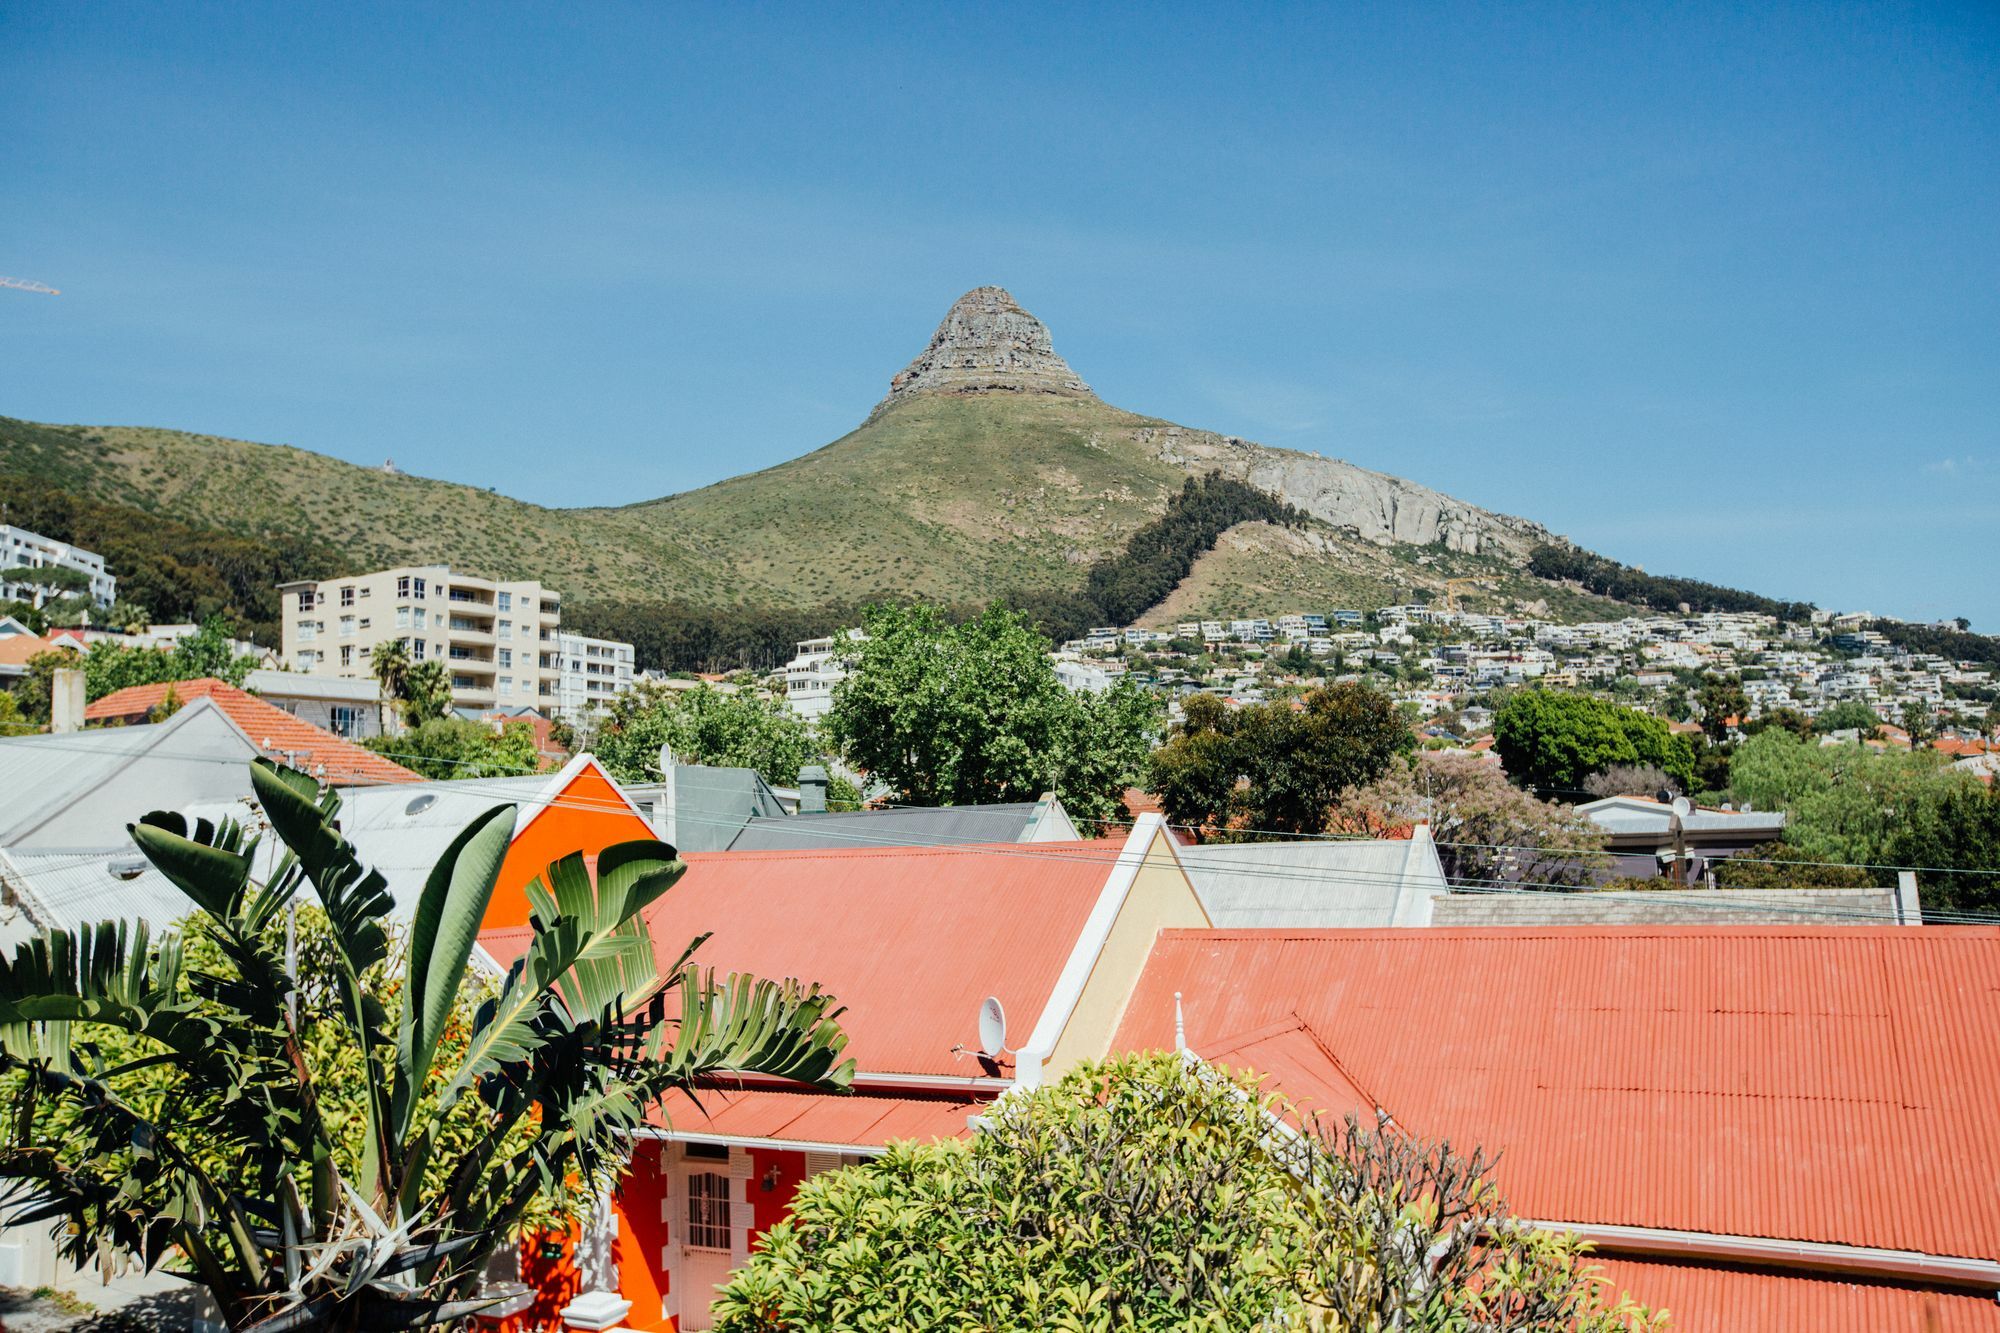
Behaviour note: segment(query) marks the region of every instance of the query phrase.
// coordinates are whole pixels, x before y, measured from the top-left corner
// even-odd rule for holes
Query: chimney
[[[798,814],[826,813],[829,777],[826,769],[818,764],[801,768],[798,775],[799,797]]]
[[[81,668],[59,668],[53,672],[50,729],[52,733],[67,733],[79,731],[83,728],[86,703],[86,687],[85,674]]]

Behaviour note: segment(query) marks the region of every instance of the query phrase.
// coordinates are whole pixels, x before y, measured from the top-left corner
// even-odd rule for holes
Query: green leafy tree
[[[1663,719],[1584,694],[1534,689],[1515,692],[1497,709],[1494,721],[1495,747],[1512,779],[1537,791],[1562,796],[1582,793],[1586,779],[1615,765],[1650,765],[1662,769],[1684,790],[1694,789],[1695,752],[1686,738],[1672,733]]]
[[[114,922],[36,937],[0,966],[0,1071],[18,1074],[21,1089],[0,1156],[0,1178],[14,1183],[10,1221],[53,1223],[62,1250],[75,1261],[136,1259],[150,1268],[173,1253],[214,1297],[231,1329],[348,1331],[448,1323],[469,1316],[488,1252],[518,1228],[534,1201],[614,1181],[650,1106],[665,1092],[723,1072],[763,1073],[831,1088],[852,1078],[830,998],[811,987],[702,973],[687,958],[662,974],[641,914],[686,872],[669,846],[645,840],[559,859],[530,888],[532,934],[523,957],[467,1019],[463,1004],[473,943],[514,829],[514,807],[496,806],[461,831],[426,880],[399,957],[391,958],[386,886],[338,832],[339,801],[303,774],[258,760],[250,770],[255,797],[286,851],[265,883],[252,879],[256,840],[231,821],[218,826],[156,811],[132,828],[141,852],[194,903],[223,966],[193,971],[184,940]],[[308,885],[327,916],[334,983],[325,994],[302,988],[272,927]],[[354,1113],[329,1104],[322,1041],[344,1042],[363,1077]],[[44,1138],[43,1102],[73,1108],[82,1143]],[[92,1039],[103,1030],[143,1044],[144,1055],[118,1060]],[[147,1072],[158,1100],[127,1100],[120,1080]]]
[[[1740,682],[1724,676],[1708,675],[1703,677],[1695,695],[1695,705],[1699,712],[1702,729],[1711,744],[1720,745],[1728,739],[1730,719],[1747,720],[1750,710],[1750,701]]]
[[[939,1333],[1009,1329],[1229,1332],[1246,1329],[1506,1329],[1529,1333],[1596,1333],[1658,1327],[1652,1316],[1628,1301],[1607,1305],[1574,1239],[1512,1224],[1489,1178],[1490,1162],[1403,1137],[1398,1130],[1314,1122],[1208,1065],[1158,1053],[1077,1069],[1056,1085],[1002,1100],[972,1140],[893,1144],[874,1162],[812,1177],[713,1305],[721,1333]],[[1305,1121],[1296,1137],[1274,1127],[1282,1114]]]
[[[1213,695],[1193,695],[1184,704],[1184,719],[1151,758],[1147,779],[1173,823],[1197,828],[1203,837],[1315,834],[1325,830],[1342,790],[1372,782],[1417,744],[1410,726],[1385,693],[1355,681],[1305,691],[1298,699],[1233,708]]]
[[[1952,771],[1935,751],[1886,751],[1858,744],[1828,745],[1803,741],[1789,732],[1770,730],[1744,741],[1732,755],[1730,792],[1737,803],[1788,813],[1785,842],[1808,858],[1856,864],[1886,864],[1892,837],[1903,822],[1915,817],[1953,785],[1978,784],[1970,775]]]
[[[1771,709],[1744,725],[1743,731],[1747,735],[1755,735],[1772,728],[1787,730],[1802,738],[1811,738],[1814,734],[1813,720],[1796,708],[1784,706]]]
[[[1929,799],[1911,803],[1886,839],[1882,860],[1889,864],[1915,867],[1925,912],[1992,913],[2000,909],[2000,792],[1963,774],[1951,773],[1949,779],[1927,792]]]
[[[360,744],[432,779],[487,778],[529,775],[540,771],[543,765],[532,725],[524,721],[507,723],[497,728],[485,723],[452,717],[431,719],[399,735],[368,737]]]
[[[1815,730],[1822,734],[1845,730],[1858,730],[1863,738],[1872,737],[1883,721],[1869,706],[1858,700],[1842,700],[1821,712],[1814,720]]]
[[[811,726],[779,701],[747,691],[725,692],[706,684],[684,691],[647,681],[615,697],[596,729],[592,751],[621,782],[657,781],[660,746],[671,745],[678,760],[689,763],[756,769],[772,785],[794,785],[800,768],[819,761],[822,748]]]
[[[1913,745],[1922,745],[1936,736],[1936,719],[1929,706],[1919,701],[1912,700],[1906,703],[1901,710],[1901,723]]]
[[[1138,779],[1159,721],[1154,698],[1123,680],[1101,695],[1075,694],[1062,687],[1047,656],[1048,644],[1019,614],[997,607],[961,624],[951,625],[935,607],[872,607],[865,620],[867,634],[850,675],[836,686],[826,734],[849,762],[887,785],[902,802],[923,805],[980,804],[1032,800],[1051,790],[1079,820],[1110,819],[1121,813],[1124,789]]]

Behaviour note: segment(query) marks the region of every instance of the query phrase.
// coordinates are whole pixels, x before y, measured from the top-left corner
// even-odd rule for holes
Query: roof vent
[[[148,863],[143,858],[122,858],[106,862],[106,870],[109,875],[122,881],[130,881],[136,879],[145,872]]]
[[[436,802],[437,798],[434,793],[425,793],[416,796],[409,800],[405,807],[405,816],[414,817],[430,809]]]

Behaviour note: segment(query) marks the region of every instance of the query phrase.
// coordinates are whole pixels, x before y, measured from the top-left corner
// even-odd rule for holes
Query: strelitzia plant
[[[14,1224],[50,1223],[66,1258],[173,1265],[210,1291],[230,1329],[266,1333],[423,1327],[476,1313],[484,1265],[537,1201],[590,1196],[621,1173],[646,1114],[666,1093],[723,1072],[761,1073],[835,1089],[853,1077],[833,1000],[816,986],[704,972],[691,961],[703,935],[663,969],[641,914],[686,873],[672,846],[646,839],[605,848],[591,871],[581,853],[559,858],[528,889],[532,931],[524,953],[499,979],[480,978],[474,944],[514,829],[514,808],[497,805],[463,828],[427,876],[398,958],[387,925],[393,904],[383,876],[365,866],[337,828],[338,798],[305,774],[259,759],[250,771],[256,800],[284,851],[261,884],[253,875],[259,839],[234,820],[190,822],[172,811],[147,814],[130,831],[145,858],[186,894],[226,965],[190,972],[181,934],[111,922],[33,938],[0,965],[0,1065],[18,1089],[10,1137],[0,1156]],[[333,983],[305,995],[287,963],[283,913],[309,887],[326,913]],[[331,1095],[319,1024],[331,1024],[365,1076]],[[51,1105],[83,1143],[48,1141]],[[143,1079],[148,1097],[125,1093]]]

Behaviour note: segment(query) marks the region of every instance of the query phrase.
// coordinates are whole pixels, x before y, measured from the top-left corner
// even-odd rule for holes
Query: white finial
[[[1175,1007],[1175,1051],[1184,1054],[1187,1050],[1185,1039],[1185,1028],[1181,992],[1176,991],[1174,995]]]

